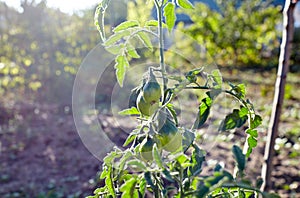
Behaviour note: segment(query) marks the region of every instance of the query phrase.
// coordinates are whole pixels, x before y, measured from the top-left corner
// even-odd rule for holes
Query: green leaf
[[[144,173],[144,177],[147,182],[152,188],[153,190],[155,187],[155,186],[152,180],[151,173],[147,171],[145,172]]]
[[[106,49],[106,50],[112,54],[116,55],[120,54],[120,52],[123,46],[119,45],[111,45],[104,48]]]
[[[182,144],[183,146],[183,150],[185,153],[190,146],[191,145],[193,144],[195,138],[195,134],[191,131],[187,129],[184,129],[183,138]]]
[[[195,176],[199,174],[202,170],[202,165],[205,160],[205,159],[204,155],[202,151],[198,146],[194,145],[194,149],[192,153],[190,161],[191,165],[188,169],[188,176]]]
[[[119,112],[118,113],[118,114],[123,116],[128,115],[139,115],[140,113],[136,107],[132,107],[129,109],[125,109]]]
[[[161,160],[161,156],[158,149],[157,144],[154,144],[153,149],[152,153],[153,151],[153,156],[155,160],[155,161],[157,164],[159,168],[164,168],[162,158]]]
[[[250,136],[250,138],[249,136],[247,140],[249,147],[253,148],[257,146],[257,139],[253,138],[255,137]]]
[[[139,32],[137,33],[138,37],[142,42],[149,50],[153,51],[153,47],[150,37],[144,32]]]
[[[211,106],[212,104],[212,99],[209,97],[205,97],[207,98],[202,99],[202,101],[199,107],[199,110],[196,121],[194,122],[193,129],[198,129],[202,127],[206,121],[209,115]]]
[[[130,31],[128,30],[122,30],[124,31],[117,32],[109,37],[105,42],[104,44],[105,46],[109,46],[116,43],[117,42],[122,39],[122,38],[130,35]]]
[[[186,9],[193,9],[194,7],[192,3],[187,0],[176,0],[177,5],[178,5],[183,8]]]
[[[174,119],[176,126],[178,126],[178,123],[177,114],[174,108],[174,105],[170,103],[168,103],[166,107],[167,107],[170,112],[171,112],[172,116]]]
[[[128,29],[129,28],[140,26],[139,22],[135,20],[129,20],[131,21],[126,21],[120,24],[112,30],[115,32],[117,32]]]
[[[139,191],[142,198],[146,197],[145,196],[145,195],[147,184],[146,180],[143,178],[141,179],[140,180],[139,187]]]
[[[217,89],[221,89],[222,87],[222,85],[223,81],[222,76],[219,70],[217,68],[215,71],[214,69],[211,73],[211,75],[214,81],[214,88]]]
[[[245,89],[245,85],[243,84],[240,84],[236,85],[233,89],[233,90],[238,97],[239,98],[241,99],[245,98],[246,90]]]
[[[167,180],[171,182],[173,182],[174,181],[170,173],[167,169],[164,169],[162,172],[162,173]]]
[[[132,142],[133,142],[136,137],[138,133],[135,132],[135,130],[131,132],[124,143],[123,146],[127,146],[128,145]]]
[[[129,98],[128,107],[137,107],[136,103],[137,99],[138,96],[142,89],[144,85],[142,85],[144,84],[140,85],[131,90],[131,92]]]
[[[122,154],[116,151],[113,151],[109,153],[108,152],[107,156],[104,157],[103,162],[107,165],[109,165],[113,163],[114,159],[119,158]]]
[[[114,66],[116,70],[116,74],[118,82],[121,87],[123,86],[123,83],[127,69],[129,66],[129,65],[128,61],[126,57],[122,55],[118,55],[120,56],[117,56],[116,61],[115,59],[116,63],[115,66]]]
[[[242,171],[245,169],[246,160],[245,156],[242,151],[238,146],[235,145],[232,147],[232,151],[234,155],[235,159],[237,163],[238,168],[241,172]]]
[[[175,4],[170,2],[168,2],[164,8],[164,12],[165,20],[169,30],[170,31],[172,30],[174,26],[176,21],[175,8]]]
[[[199,68],[198,68],[190,71],[185,74],[185,78],[191,83],[195,83],[197,80],[197,75],[203,71],[203,67]]]
[[[132,153],[130,150],[126,150],[126,151],[123,155],[121,159],[120,158],[118,166],[119,172],[123,171],[125,165],[129,158],[132,157],[133,154]]]
[[[108,189],[108,190],[113,197],[115,198],[116,196],[115,190],[113,182],[113,178],[112,173],[113,175],[112,167],[108,167],[108,172],[107,176],[105,180],[105,183]]]
[[[148,170],[147,169],[144,163],[139,160],[131,160],[127,162],[127,165],[131,166],[135,166],[133,167],[136,168],[142,171]]]
[[[253,129],[259,126],[260,124],[261,126],[262,120],[261,116],[260,116],[256,114],[253,120],[252,118],[250,121],[250,128]]]
[[[126,49],[128,55],[133,58],[140,58],[140,56],[137,52],[135,48],[130,44],[127,44]]]
[[[107,169],[109,168],[106,166],[102,168],[104,169],[103,170],[100,176],[100,179],[104,179],[107,175],[108,173]]]
[[[224,131],[232,129],[241,127],[247,120],[248,118],[247,114],[246,116],[243,107],[241,110],[235,109],[234,109],[232,113],[228,114],[225,118],[226,119],[222,121],[219,127],[219,131]]]
[[[258,131],[254,129],[250,129],[250,128],[246,130],[246,133],[253,137],[257,138],[258,136]]]
[[[248,149],[246,155],[248,158],[252,152],[253,148],[255,148],[257,145],[257,139],[252,136],[249,136],[247,139],[248,147]]]
[[[138,197],[138,192],[136,188],[137,181],[136,178],[132,177],[132,178],[128,180],[120,187],[120,191],[124,193],[122,193],[122,198],[138,198],[139,196]]]
[[[156,20],[150,20],[145,23],[145,27],[158,27],[159,25],[158,21]],[[167,25],[164,23],[162,23],[163,28],[167,28]]]

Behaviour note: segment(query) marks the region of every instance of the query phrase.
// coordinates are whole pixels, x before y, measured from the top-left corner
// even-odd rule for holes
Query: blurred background
[[[101,41],[94,24],[94,11],[98,1],[94,0],[75,1],[43,0],[0,0],[0,197],[81,197],[90,194],[99,181],[97,176],[101,163],[89,153],[82,143],[76,131],[72,115],[72,93],[73,83],[78,69],[85,56]],[[249,1],[228,0],[224,1],[194,0],[195,10],[178,10],[176,29],[193,38],[203,47],[199,56],[212,60],[221,71],[225,81],[246,83],[249,96],[264,119],[260,144],[255,155],[262,157],[264,138],[271,110],[281,38],[283,0]],[[300,196],[300,172],[298,165],[300,158],[300,32],[300,6],[298,2],[295,12],[295,28],[289,76],[288,74],[282,121],[275,147],[276,151],[274,181],[274,189],[284,197]],[[105,26],[109,36],[113,27],[128,19],[137,19],[143,22],[156,16],[151,3],[144,5],[144,0],[113,0],[106,13]],[[116,81],[113,70],[107,69],[107,77],[97,91],[96,103],[108,117],[112,116],[110,112],[110,93]],[[192,44],[175,34],[177,48],[185,54],[200,53],[193,49]],[[183,70],[191,69],[186,63],[171,54],[166,56],[170,64]],[[233,131],[230,137],[221,141],[238,141]],[[253,175],[260,175],[256,168],[252,167]],[[110,131],[118,130],[107,125]]]

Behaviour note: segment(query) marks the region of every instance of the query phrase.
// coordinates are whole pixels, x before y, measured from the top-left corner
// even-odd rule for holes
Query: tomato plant
[[[109,0],[103,0],[96,9],[95,21],[106,49],[116,55],[115,62],[115,67],[118,83],[122,86],[129,63],[132,58],[138,59],[142,56],[134,46],[134,39],[138,38],[148,50],[153,50],[152,42],[150,35],[154,36],[159,42],[159,66],[150,66],[141,84],[132,90],[129,100],[129,108],[124,110],[120,114],[129,116],[138,115],[139,124],[129,135],[124,144],[128,148],[123,150],[115,147],[103,160],[103,168],[100,178],[105,180],[105,185],[95,190],[93,195],[88,198],[109,197],[144,197],[148,195],[153,197],[251,197],[260,195],[271,196],[259,190],[262,181],[258,179],[255,185],[245,178],[246,162],[252,151],[256,147],[258,135],[257,127],[261,124],[262,118],[256,113],[252,104],[246,97],[245,85],[241,84],[236,85],[229,83],[228,89],[224,89],[223,80],[219,70],[214,70],[208,73],[204,83],[200,85],[198,79],[203,71],[203,67],[189,71],[184,75],[175,77],[168,74],[164,60],[164,41],[163,27],[166,26],[168,30],[172,31],[176,20],[175,9],[176,5],[185,9],[193,9],[193,5],[187,0],[178,0],[174,1],[164,0],[153,0],[157,13],[158,19],[147,21],[142,27],[139,22],[134,20],[126,21],[115,27],[111,36],[106,39],[102,20],[98,21],[99,16],[104,17],[105,10],[109,4]],[[236,170],[233,175],[218,164],[210,176],[201,175],[205,159],[205,151],[196,142],[197,130],[203,127],[210,115],[210,111],[216,98],[225,94],[231,96],[233,100],[238,101],[239,106],[226,116],[220,124],[218,130],[221,132],[247,125],[245,132],[247,136],[244,152],[237,145],[233,145],[232,150],[236,163]],[[199,105],[198,113],[193,126],[179,126],[178,118],[173,103],[179,92],[185,89],[191,89],[207,93]],[[172,85],[168,85],[170,80],[177,81]],[[161,82],[156,81],[159,76]],[[151,29],[156,26],[155,32]]]

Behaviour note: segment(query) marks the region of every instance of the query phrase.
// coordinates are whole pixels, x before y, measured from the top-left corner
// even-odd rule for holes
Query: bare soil
[[[67,107],[51,105],[19,104],[14,107],[13,111],[2,112],[1,117],[12,117],[6,120],[2,119],[0,135],[0,197],[6,198],[19,197],[84,197],[91,194],[99,183],[97,179],[98,172],[101,167],[101,162],[94,157],[84,146],[76,130],[71,110]],[[272,180],[274,184],[274,191],[278,193],[283,197],[300,197],[300,185],[299,164],[295,164],[285,163],[289,157],[288,151],[275,156],[274,165],[275,168]],[[233,171],[234,162],[231,152],[232,144],[227,142],[220,142],[207,152],[207,160],[213,160],[226,162],[226,167],[229,171]],[[249,161],[247,171],[250,178],[254,179],[260,176],[263,148],[264,144],[262,140]],[[110,115],[102,116],[100,119],[105,123],[105,130],[110,137],[118,146],[126,138],[126,134],[116,127],[113,122]],[[235,131],[233,141],[240,140],[245,135],[240,131]],[[292,184],[296,187],[293,189],[284,187]],[[8,112],[17,112],[12,115]]]

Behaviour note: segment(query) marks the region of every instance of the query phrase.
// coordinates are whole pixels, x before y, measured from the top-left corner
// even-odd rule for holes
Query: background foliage
[[[280,36],[279,26],[281,17],[279,13],[281,7],[275,6],[264,1],[258,0],[249,0],[241,1],[232,0],[228,1],[216,1],[218,8],[214,10],[210,8],[207,4],[201,3],[196,3],[195,9],[185,11],[191,18],[194,23],[184,31],[194,37],[198,42],[206,47],[206,55],[214,58],[218,65],[226,66],[255,67],[276,66],[277,62],[273,57],[278,55],[279,38]]]

